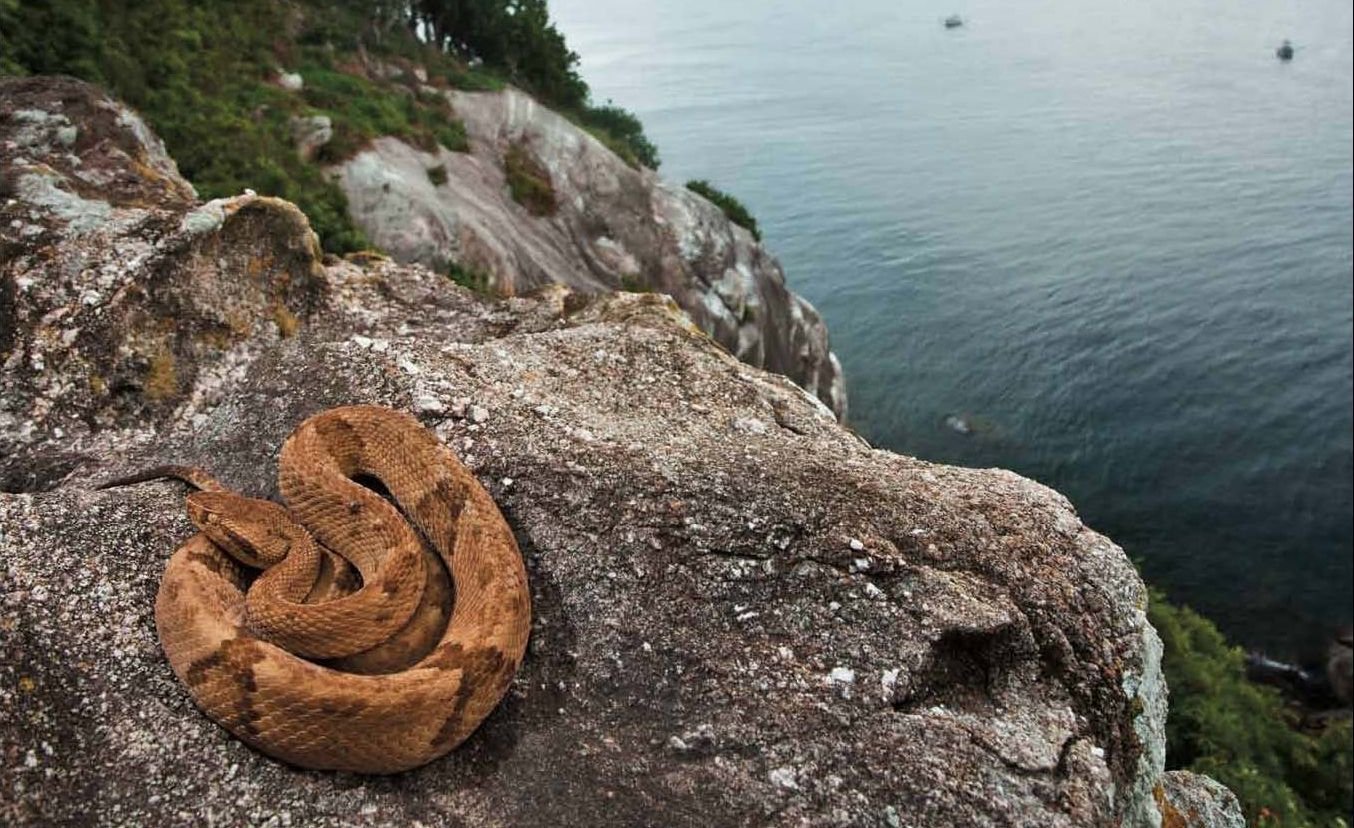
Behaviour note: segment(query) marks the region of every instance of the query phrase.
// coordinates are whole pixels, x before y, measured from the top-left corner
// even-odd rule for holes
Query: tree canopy
[[[512,82],[526,88],[548,102],[564,108],[582,107],[588,103],[588,88],[577,72],[578,55],[569,49],[564,38],[550,20],[545,0],[416,0],[407,6],[407,20],[419,37],[445,51],[469,60],[479,60],[492,69],[499,70]]]

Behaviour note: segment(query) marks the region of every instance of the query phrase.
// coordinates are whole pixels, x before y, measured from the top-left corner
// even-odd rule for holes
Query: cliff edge
[[[551,283],[589,294],[621,290],[665,292],[701,328],[742,361],[790,377],[844,419],[848,400],[840,364],[830,350],[827,328],[812,305],[788,289],[780,263],[747,230],[732,223],[716,205],[688,189],[665,182],[653,169],[633,168],[584,129],[512,87],[496,92],[468,92],[423,86],[423,94],[444,96],[466,129],[467,150],[426,149],[386,136],[331,170],[348,199],[350,215],[369,238],[400,261],[442,270],[452,265],[480,274],[498,293],[517,294]],[[532,175],[540,188],[526,204],[513,197],[513,176]],[[384,78],[403,72],[417,85],[417,67],[371,63],[366,70]]]
[[[556,285],[505,300],[477,296],[427,268],[371,257],[323,261],[303,215],[287,202],[247,195],[200,204],[140,119],[88,86],[69,79],[0,80],[0,521],[0,816],[7,824],[512,825],[1137,825],[1232,824],[1226,790],[1190,774],[1162,775],[1166,694],[1143,585],[1118,546],[1082,525],[1065,497],[1010,472],[945,467],[870,448],[800,386],[732,358],[661,294],[584,295]],[[507,699],[460,750],[419,770],[386,779],[298,771],[254,753],[198,713],[158,652],[151,610],[164,560],[192,531],[182,512],[182,486],[163,482],[97,492],[97,480],[169,460],[202,465],[244,492],[273,493],[276,453],[287,432],[312,412],[357,401],[412,410],[466,461],[499,502],[523,549],[536,608],[529,654]]]

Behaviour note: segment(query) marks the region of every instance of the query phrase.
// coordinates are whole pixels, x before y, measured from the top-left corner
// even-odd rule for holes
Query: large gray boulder
[[[1177,770],[1164,773],[1156,791],[1157,801],[1163,816],[1163,828],[1245,828],[1245,821],[1239,801],[1231,791],[1220,783],[1206,776],[1188,771]]]
[[[839,425],[827,406],[786,379],[735,360],[660,294],[581,295],[558,286],[499,301],[470,294],[430,270],[377,258],[321,263],[305,219],[288,203],[246,196],[198,205],[168,168],[129,164],[130,174],[165,177],[161,195],[126,199],[71,180],[82,160],[135,133],[130,115],[100,141],[81,145],[85,113],[126,112],[81,83],[40,79],[0,82],[0,320],[4,320],[0,498],[0,819],[9,824],[228,825],[1159,825],[1165,690],[1143,585],[1118,546],[1083,525],[1063,496],[1007,471],[945,467],[874,449]],[[523,549],[535,603],[531,647],[509,696],[460,750],[421,769],[387,779],[298,771],[251,751],[198,713],[162,658],[151,617],[159,575],[172,549],[190,535],[179,483],[160,482],[97,492],[94,482],[161,461],[199,464],[246,493],[271,494],[279,443],[302,418],[337,404],[381,403],[414,412],[466,461],[499,502]],[[16,133],[67,118],[77,140],[32,139],[17,153]]]
[[[561,284],[583,293],[652,289],[668,294],[704,330],[744,362],[789,376],[844,418],[847,402],[840,366],[829,348],[827,329],[814,307],[788,289],[780,264],[748,231],[731,223],[717,206],[684,187],[666,182],[650,169],[633,169],[592,135],[520,91],[510,88],[497,92],[443,92],[466,127],[470,152],[425,152],[395,138],[383,138],[333,170],[354,219],[370,238],[398,259],[444,269],[450,261],[485,274],[498,292],[516,294],[547,284]],[[552,214],[538,215],[512,199],[503,160],[513,150],[547,171],[556,207]]]

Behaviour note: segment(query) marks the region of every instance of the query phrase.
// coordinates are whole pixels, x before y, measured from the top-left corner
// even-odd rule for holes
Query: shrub
[[[449,150],[459,152],[468,152],[470,148],[464,124],[457,120],[453,120],[438,124],[432,127],[431,132],[439,145]]]
[[[556,210],[555,195],[549,173],[530,153],[521,141],[510,144],[504,155],[504,167],[508,185],[513,199],[526,208],[533,216],[552,216]]]
[[[641,165],[655,170],[659,168],[660,161],[657,149],[644,135],[642,124],[634,114],[609,102],[601,107],[587,106],[571,114],[572,119],[600,140],[632,167]]]
[[[323,162],[335,163],[350,157],[374,138],[387,135],[401,138],[429,152],[436,151],[440,145],[455,151],[468,150],[464,126],[454,116],[447,101],[439,94],[429,95],[415,94],[395,84],[381,84],[366,78],[311,63],[300,71],[306,83],[302,95],[312,110],[328,114],[334,124],[334,137],[321,150]]]
[[[719,207],[727,218],[734,223],[748,230],[757,242],[761,240],[761,235],[755,219],[741,202],[734,197],[718,189],[705,180],[693,180],[686,183],[688,189],[702,196]]]
[[[449,86],[466,91],[499,91],[506,86],[506,81],[493,73],[479,69],[471,68],[463,64],[455,64],[444,69],[441,76]]]
[[[1274,689],[1253,684],[1244,677],[1244,653],[1228,644],[1213,624],[1188,608],[1171,606],[1158,591],[1152,594],[1148,617],[1161,635],[1165,648],[1163,666],[1170,689],[1170,710],[1167,725],[1167,766],[1209,774],[1237,793],[1250,825],[1299,826],[1345,826],[1354,805],[1354,756],[1349,718],[1329,725],[1316,735],[1297,731],[1294,714]]]

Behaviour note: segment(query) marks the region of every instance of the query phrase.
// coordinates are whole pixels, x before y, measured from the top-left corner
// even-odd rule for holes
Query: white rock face
[[[294,92],[300,92],[304,87],[304,79],[299,73],[289,72],[280,72],[277,77],[276,81],[278,86],[287,91]]]
[[[786,288],[784,273],[775,258],[744,229],[732,224],[715,205],[682,186],[663,181],[652,170],[631,168],[589,133],[515,89],[491,93],[446,92],[467,131],[471,152],[425,153],[395,138],[384,138],[332,171],[347,196],[354,221],[377,244],[400,260],[441,268],[452,262],[487,274],[494,289],[512,296],[554,282],[588,293],[622,290],[652,290],[670,294],[695,323],[741,360],[788,376],[843,418],[847,399],[839,364],[830,352],[826,328],[816,309]],[[557,209],[553,215],[535,216],[511,198],[502,163],[505,150],[518,144],[550,173]],[[428,173],[441,166],[447,182],[436,186]]]

